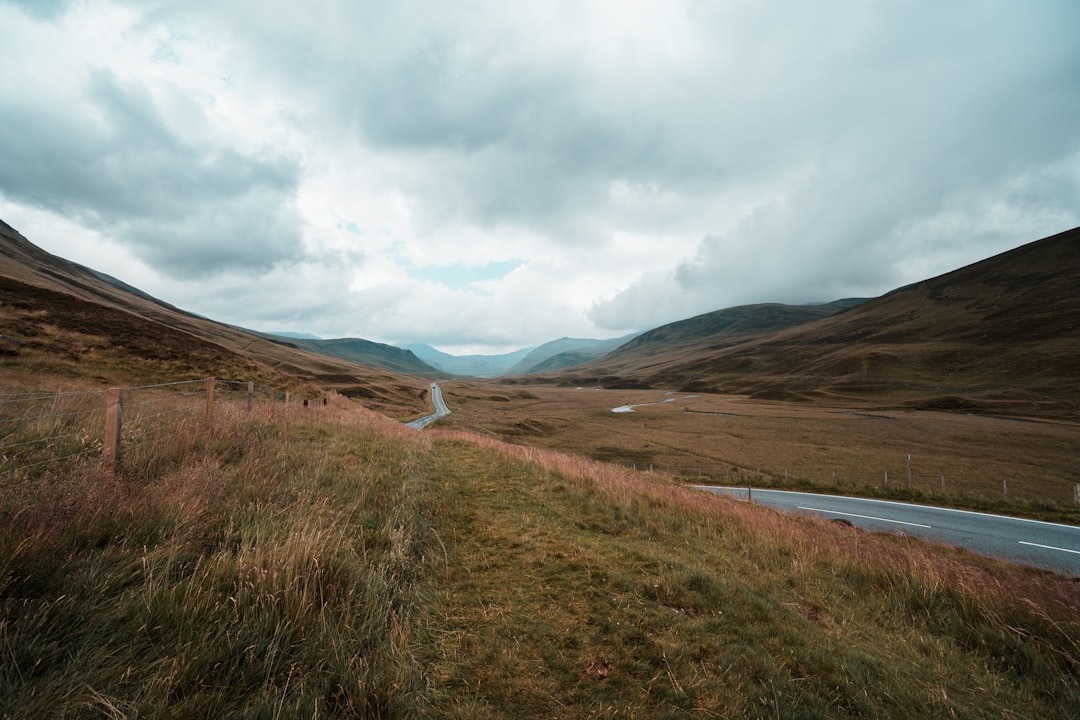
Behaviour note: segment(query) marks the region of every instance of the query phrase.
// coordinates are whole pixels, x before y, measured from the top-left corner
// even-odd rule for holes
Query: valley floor
[[[740,396],[636,390],[503,386],[471,380],[441,383],[453,415],[440,421],[440,426],[479,431],[511,442],[571,452],[639,471],[664,473],[694,482],[804,490],[926,502],[1080,525],[1076,469],[1080,463],[1080,424],[921,410],[880,403],[830,405],[753,400]]]

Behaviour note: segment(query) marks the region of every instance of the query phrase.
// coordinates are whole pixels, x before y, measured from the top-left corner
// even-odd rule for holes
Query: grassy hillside
[[[356,338],[326,339],[307,339],[293,338],[285,341],[299,348],[313,352],[341,359],[364,366],[384,368],[396,372],[427,379],[448,377],[449,376],[421,360],[411,351],[384,344]]]
[[[408,416],[426,408],[419,394],[427,382],[385,369],[365,367],[345,360],[302,350],[290,341],[274,341],[243,330],[192,315],[92,271],[41,250],[0,221],[0,373],[0,385],[49,387],[67,381],[101,385],[131,385],[205,377],[248,380],[313,397],[330,388],[365,400],[370,406],[395,416]]]
[[[325,409],[225,414],[211,427],[184,424],[127,459],[123,476],[112,480],[89,468],[41,479],[32,487],[0,485],[0,639],[0,716],[23,718],[114,717],[762,717],[1070,717],[1080,705],[1080,596],[1073,581],[899,538],[875,536],[834,524],[791,518],[586,461],[451,432],[414,433],[341,399]]]
[[[897,290],[836,315],[722,348],[708,343],[677,343],[669,352],[655,346],[640,354],[622,354],[566,373],[559,380],[568,385],[601,385],[744,393],[768,399],[814,400],[879,398],[883,403],[905,403],[924,407],[1080,419],[1080,228],[1023,246],[977,264]]]
[[[642,334],[611,353],[608,359],[613,366],[622,361],[630,361],[637,356],[669,352],[677,347],[692,346],[704,346],[715,350],[835,314],[856,306],[865,299],[847,299],[824,304],[794,306],[775,303],[756,304],[723,309],[665,325]]]

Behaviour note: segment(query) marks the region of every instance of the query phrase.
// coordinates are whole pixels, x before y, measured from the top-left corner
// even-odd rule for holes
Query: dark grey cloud
[[[1073,169],[1080,158],[1080,126],[1065,119],[1080,117],[1080,49],[1065,28],[1080,20],[1076,5],[1049,3],[1021,6],[984,3],[949,7],[930,14],[888,12],[863,19],[873,24],[835,27],[826,52],[839,54],[821,64],[807,56],[801,68],[794,52],[813,48],[805,36],[794,42],[783,67],[800,81],[776,83],[788,95],[749,110],[757,118],[769,110],[789,118],[767,132],[781,147],[766,190],[752,212],[724,232],[706,234],[695,253],[669,274],[651,275],[592,308],[591,317],[601,326],[623,327],[630,322],[653,324],[732,304],[770,300],[797,302],[832,300],[846,294],[876,294],[916,279],[911,272],[940,273],[1076,224],[1079,179]],[[773,162],[764,138],[745,159],[733,154],[736,177],[751,177],[754,157]],[[845,48],[856,42],[855,67],[842,63]],[[745,128],[734,136],[754,144],[755,131]]]
[[[535,2],[450,4],[356,0],[181,2],[173,0],[114,0],[127,33],[143,38],[146,58],[192,74],[195,91],[113,64],[88,73],[74,98],[36,91],[0,97],[0,194],[72,217],[117,239],[164,273],[194,279],[215,268],[229,272],[230,296],[260,298],[243,277],[312,258],[313,248],[350,243],[371,254],[371,264],[337,274],[331,294],[384,336],[398,327],[407,339],[501,343],[543,341],[536,328],[589,320],[594,328],[635,329],[741,302],[830,300],[846,295],[874,294],[1080,223],[1080,42],[1080,5],[1070,0],[841,1],[824,5],[765,2]],[[537,269],[533,294],[436,292],[405,276],[404,263],[456,242],[505,247]],[[100,18],[90,4],[53,3],[35,17],[61,24],[65,14]],[[224,140],[213,123],[233,123],[268,146]],[[371,267],[383,267],[393,283],[355,282]],[[332,237],[336,223],[360,223],[356,237]],[[302,306],[325,316],[327,305],[315,294]],[[612,282],[587,282],[611,265]],[[282,138],[296,157],[268,144]]]
[[[426,3],[339,3],[315,2],[307,19],[266,13],[254,24],[243,4],[219,10],[230,35],[246,46],[249,67],[273,68],[311,108],[309,122],[387,153],[399,155],[420,170],[393,178],[416,198],[415,213],[429,231],[454,223],[493,228],[522,226],[544,234],[554,244],[587,244],[624,220],[609,198],[613,182],[655,186],[704,206],[723,193],[759,183],[778,187],[803,167],[832,188],[796,199],[810,212],[798,225],[827,221],[836,202],[879,208],[855,212],[862,218],[832,231],[840,252],[859,237],[888,236],[894,222],[914,209],[930,215],[951,188],[998,183],[1002,175],[1061,157],[1076,147],[1077,79],[1080,57],[1071,32],[1080,16],[1073,2],[958,2],[944,7],[896,2],[779,9],[776,5],[686,5],[688,37],[649,36],[641,47],[617,47],[610,58],[596,60],[587,42],[559,47],[558,37],[593,31],[572,9],[544,14],[533,28],[489,7],[466,9],[433,8]],[[695,42],[687,62],[665,61],[665,43]],[[317,26],[323,42],[306,44],[295,41]],[[716,229],[698,222],[699,235],[714,234]],[[320,24],[332,16],[340,31]],[[634,64],[636,54],[655,62]]]
[[[596,243],[595,224],[612,220],[608,197],[613,181],[677,187],[688,193],[713,191],[725,178],[723,162],[718,161],[709,127],[713,113],[707,70],[678,70],[675,77],[658,67],[645,74],[592,62],[587,38],[569,51],[548,47],[544,39],[596,30],[577,26],[573,7],[562,21],[545,12],[544,25],[531,27],[518,23],[515,10],[483,5],[468,8],[434,7],[427,3],[324,2],[314,2],[305,15],[256,11],[250,4],[230,3],[210,10],[214,23],[185,6],[162,3],[157,16],[204,26],[211,24],[244,49],[236,72],[250,77],[269,72],[302,102],[304,127],[399,158],[406,170],[392,179],[416,199],[417,220],[430,230],[456,223],[491,228],[521,226],[547,235],[553,244]],[[298,38],[319,36],[320,42],[298,42]],[[631,56],[635,48],[626,47],[619,52]],[[682,121],[685,113],[697,124]]]
[[[82,98],[64,98],[62,106],[36,97],[0,96],[0,192],[9,198],[46,208],[82,221],[132,248],[136,255],[166,275],[185,277],[212,274],[238,266],[259,272],[296,255],[300,246],[300,221],[293,204],[301,170],[296,160],[272,155],[246,155],[202,136],[186,139],[183,128],[174,128],[149,92],[138,84],[122,83],[109,70],[94,70],[87,75]]]

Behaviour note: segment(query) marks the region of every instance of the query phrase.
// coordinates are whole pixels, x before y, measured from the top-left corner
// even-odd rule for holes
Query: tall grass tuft
[[[85,472],[53,483],[27,505],[25,495],[7,499],[0,511],[5,528],[0,545],[0,716],[30,718],[81,717],[273,717],[410,716],[424,686],[413,650],[431,541],[423,507],[423,441],[403,442],[375,415],[342,406],[324,411],[265,409],[250,416],[238,408],[217,417],[213,426],[183,421],[125,460],[120,477]]]

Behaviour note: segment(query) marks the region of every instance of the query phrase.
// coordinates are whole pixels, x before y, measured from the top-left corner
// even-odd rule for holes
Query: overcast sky
[[[509,350],[565,336],[611,337],[736,304],[773,301],[797,303],[876,295],[1080,224],[1080,3],[1074,0],[716,1],[371,2],[356,0],[0,0],[0,217],[48,251],[104,271],[183,308],[250,329],[430,344],[456,352]]]

